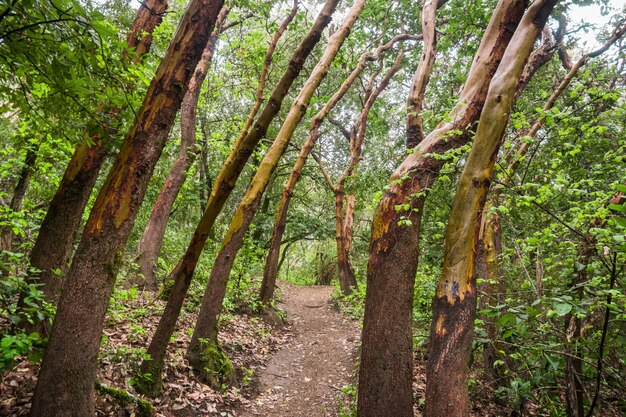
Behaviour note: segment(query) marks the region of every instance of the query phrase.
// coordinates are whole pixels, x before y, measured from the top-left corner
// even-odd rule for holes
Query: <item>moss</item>
[[[204,381],[214,389],[219,390],[225,385],[229,386],[236,385],[237,381],[234,366],[221,347],[216,342],[203,342],[202,351],[199,357],[199,363],[193,367],[197,370],[202,369],[200,376]]]
[[[162,393],[162,365],[150,362],[147,366],[136,372],[131,382],[135,390],[139,393],[151,398],[154,398],[158,396]]]
[[[98,382],[96,384],[97,390],[102,394],[106,394],[116,401],[123,405],[134,404],[137,408],[137,417],[149,417],[154,415],[154,409],[152,403],[132,395],[125,390],[106,386]]]

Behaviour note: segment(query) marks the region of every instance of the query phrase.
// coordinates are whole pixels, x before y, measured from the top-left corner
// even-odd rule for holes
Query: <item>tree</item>
[[[158,288],[154,271],[165,233],[165,229],[176,198],[185,180],[187,171],[193,160],[194,148],[196,141],[196,110],[202,85],[206,76],[214,54],[219,34],[230,9],[225,7],[219,14],[218,19],[189,85],[181,106],[181,138],[179,154],[173,164],[154,205],[149,219],[138,245],[138,255],[139,271],[143,280],[137,280],[143,289],[154,291]]]
[[[556,2],[547,0],[533,3],[523,17],[505,52],[501,63],[491,81],[472,147],[458,184],[446,231],[442,274],[438,281],[437,291],[433,305],[433,316],[431,330],[431,345],[427,367],[426,407],[425,415],[429,417],[456,416],[468,416],[470,409],[467,387],[477,296],[474,266],[482,215],[486,196],[502,136],[506,127],[520,78],[535,41],[545,24]]]
[[[151,359],[143,361],[139,378],[142,391],[148,393],[158,392],[163,363],[169,341],[173,332],[203,248],[216,218],[232,190],[251,152],[265,134],[271,122],[278,113],[282,102],[304,65],[305,60],[318,42],[325,27],[330,23],[330,19],[339,0],[328,0],[325,4],[309,31],[292,56],[285,71],[276,85],[268,102],[250,131],[250,126],[260,106],[263,89],[257,89],[256,101],[236,141],[215,182],[203,214],[186,251],[170,275],[173,285],[165,308],[147,351]],[[272,42],[265,57],[267,57],[276,46]],[[279,37],[274,36],[273,41],[277,42]],[[266,58],[264,66],[270,65]],[[260,85],[266,78],[262,75]]]
[[[104,319],[123,251],[155,165],[159,157],[194,70],[201,57],[222,5],[222,1],[194,0],[188,7],[149,88],[134,125],[128,133],[107,179],[97,198],[88,220],[79,246],[66,279],[66,283],[53,324],[49,344],[45,353],[32,403],[31,416],[66,415],[94,415],[93,397],[95,381],[96,361]]]
[[[203,298],[199,315],[186,356],[194,370],[201,375],[204,380],[211,381],[215,374],[215,363],[222,363],[218,359],[223,355],[217,342],[218,320],[226,290],[226,285],[236,256],[243,243],[245,233],[249,227],[260,204],[262,196],[279,161],[286,149],[297,126],[304,116],[308,105],[315,91],[326,75],[330,66],[363,8],[366,0],[356,0],[340,28],[330,37],[324,53],[313,70],[291,107],[288,114],[271,146],[265,155],[240,204],[234,214],[215,261]]]
[[[449,114],[449,118],[438,125],[400,165],[393,174],[388,188],[379,204],[373,219],[368,268],[362,343],[361,364],[359,372],[358,412],[360,417],[388,414],[406,416],[413,414],[412,373],[412,316],[414,281],[417,267],[418,249],[417,245],[423,205],[427,192],[444,162],[431,155],[440,154],[469,140],[468,130],[474,126],[480,115],[492,75],[495,71],[524,11],[525,1],[500,1],[496,7],[480,44],[457,105]]]
[[[111,146],[111,137],[115,135],[117,121],[121,116],[122,108],[107,108],[106,103],[99,103],[99,110],[107,115],[109,125],[100,125],[92,120],[83,131],[83,140],[76,148],[69,162],[58,189],[50,203],[31,254],[31,266],[42,272],[35,278],[43,285],[42,289],[47,300],[54,302],[58,299],[63,285],[63,274],[60,275],[54,271],[66,271],[73,249],[73,243],[79,229],[85,208],[102,166]],[[142,56],[149,52],[152,40],[152,32],[160,24],[168,4],[166,0],[147,0],[139,9],[127,37],[127,52],[123,57],[131,62],[139,62]]]
[[[266,259],[263,279],[260,292],[260,299],[263,304],[267,305],[273,296],[276,281],[279,269],[279,255],[287,220],[287,215],[292,196],[308,157],[320,136],[320,128],[323,121],[334,107],[341,100],[364,69],[367,62],[379,59],[382,53],[390,49],[397,42],[406,39],[416,39],[420,37],[402,34],[393,37],[390,41],[383,45],[379,46],[373,54],[366,53],[362,54],[356,66],[339,88],[313,119],[308,138],[301,148],[299,156],[283,189],[269,246],[269,251]]]

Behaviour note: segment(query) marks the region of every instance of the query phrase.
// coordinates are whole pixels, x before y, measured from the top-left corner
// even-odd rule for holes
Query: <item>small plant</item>
[[[29,334],[20,333],[13,335],[4,335],[0,341],[0,373],[1,373],[13,367],[18,357],[27,356],[30,361],[37,362],[41,359],[42,352],[40,348],[42,340],[38,333],[34,332]]]
[[[341,394],[339,394],[341,404],[339,410],[339,417],[357,417],[357,386],[354,384],[349,384],[344,386],[341,390]]]

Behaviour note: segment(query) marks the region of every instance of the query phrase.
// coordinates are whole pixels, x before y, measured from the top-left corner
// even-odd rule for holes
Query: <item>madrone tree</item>
[[[31,417],[72,415],[94,416],[94,393],[97,358],[105,316],[123,251],[154,168],[158,160],[191,78],[208,40],[223,2],[219,0],[193,0],[189,5],[147,92],[134,124],[127,134],[119,153],[95,202],[68,275],[53,324],[49,344],[45,353],[32,403]]]

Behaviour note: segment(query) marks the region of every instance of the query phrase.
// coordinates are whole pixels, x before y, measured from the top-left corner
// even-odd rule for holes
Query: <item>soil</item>
[[[288,322],[294,337],[270,358],[269,362],[258,371],[260,395],[238,408],[236,416],[247,417],[263,416],[272,417],[327,417],[339,415],[338,409],[347,398],[341,391],[354,380],[357,347],[360,334],[358,323],[350,320],[337,310],[332,302],[331,295],[333,287],[327,286],[298,286],[282,283],[284,298],[278,305],[286,312]]]

